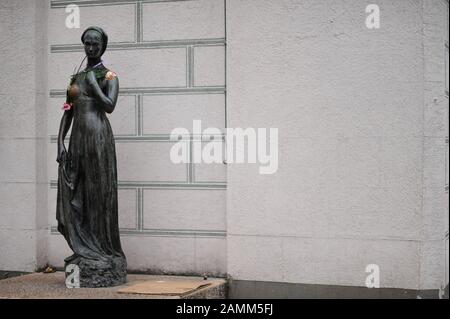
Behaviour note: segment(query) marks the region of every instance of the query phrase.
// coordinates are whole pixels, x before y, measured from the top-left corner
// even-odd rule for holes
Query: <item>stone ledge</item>
[[[6,299],[11,298],[18,299],[222,299],[226,297],[226,289],[227,285],[225,279],[212,278],[206,279],[212,284],[207,287],[199,289],[187,295],[181,296],[129,294],[118,293],[117,291],[123,287],[147,280],[163,280],[168,282],[178,280],[196,280],[203,279],[199,277],[173,276],[138,275],[132,274],[127,275],[128,280],[126,284],[119,286],[104,288],[80,288],[68,289],[65,285],[65,276],[63,272],[56,272],[50,274],[38,273],[34,273],[6,279],[0,281],[0,299]]]

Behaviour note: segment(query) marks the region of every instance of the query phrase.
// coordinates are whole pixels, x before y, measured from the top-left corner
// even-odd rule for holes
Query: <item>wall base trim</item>
[[[439,289],[425,290],[402,289],[396,288],[374,288],[370,289],[365,287],[346,286],[309,284],[273,282],[259,281],[235,280],[229,280],[229,298],[234,299],[439,299]],[[444,297],[449,298],[447,293]],[[446,289],[448,292],[448,285]]]

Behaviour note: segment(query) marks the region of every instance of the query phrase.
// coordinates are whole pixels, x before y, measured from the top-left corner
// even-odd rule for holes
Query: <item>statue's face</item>
[[[89,58],[100,58],[102,53],[103,45],[101,35],[100,33],[94,30],[91,30],[87,31],[84,37],[84,47],[86,55]]]

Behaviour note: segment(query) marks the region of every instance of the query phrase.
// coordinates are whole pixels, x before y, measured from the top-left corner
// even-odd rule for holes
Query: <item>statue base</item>
[[[65,259],[65,266],[66,286],[69,288],[93,288],[117,286],[126,283],[127,267],[126,259],[123,257],[119,257],[109,258],[105,260],[92,260],[77,256],[72,256]]]

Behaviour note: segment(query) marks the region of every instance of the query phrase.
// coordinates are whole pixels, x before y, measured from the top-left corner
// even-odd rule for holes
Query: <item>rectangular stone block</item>
[[[36,185],[32,183],[2,183],[0,185],[0,209],[2,222],[1,223],[0,228],[13,229],[33,229],[36,225],[35,214],[36,206],[35,208],[36,198]]]
[[[10,229],[4,229],[0,228],[0,242],[2,243],[0,246],[0,269],[5,270],[9,270],[31,272],[36,271],[36,230]]]
[[[185,182],[187,173],[187,164],[173,164],[170,159],[170,150],[173,145],[173,142],[124,142],[122,143],[116,143],[116,148],[118,164],[118,178],[120,181],[161,182]]]
[[[421,199],[420,192],[407,189],[395,190],[388,188],[350,188],[298,186],[285,186],[278,183],[268,183],[264,184],[272,190],[266,191],[258,197],[253,197],[254,187],[242,187],[236,191],[231,188],[227,189],[227,212],[239,211],[239,214],[227,214],[227,228],[230,233],[249,234],[257,236],[293,236],[312,237],[325,233],[327,237],[383,238],[419,239],[421,235]],[[236,202],[237,198],[242,198],[246,203],[238,206]],[[257,188],[263,187],[259,184]]]
[[[439,85],[435,82],[427,82],[423,85],[425,86],[424,95],[424,109],[423,113],[424,119],[424,135],[427,137],[444,137],[448,136],[449,110],[449,105],[448,96],[444,92],[442,85]]]
[[[220,275],[225,278],[226,274],[226,263],[227,251],[226,238],[214,238],[197,237],[195,240],[195,248],[196,254],[195,265],[197,274],[213,274]]]
[[[372,264],[378,265],[380,270],[380,287],[395,288],[418,289],[419,271],[419,243],[411,241],[380,241],[330,238],[270,237],[228,235],[228,272],[234,279],[249,280],[259,280],[263,277],[267,281],[292,282],[310,284],[365,286],[365,281],[368,274],[365,270],[367,265]],[[253,267],[259,264],[264,265],[263,267]]]
[[[105,58],[107,62],[106,66],[118,74],[121,87],[186,87],[186,48],[167,48],[165,49],[125,50],[111,51],[105,53]]]
[[[241,280],[262,280],[263,277],[265,281],[271,281],[282,282],[284,277],[283,268],[283,239],[275,237],[262,237],[240,236],[229,232],[227,239],[227,249],[228,253],[227,260],[227,271],[234,279]],[[260,265],[260,267],[255,267],[255,265]]]
[[[190,39],[223,38],[225,35],[224,27],[225,27],[224,0],[197,0],[195,1],[188,1],[145,3],[143,5],[143,37],[144,41]]]
[[[448,233],[447,231],[446,237],[444,241],[445,251],[445,273],[444,286],[447,286],[449,283],[449,254],[450,256],[449,247],[449,238]]]
[[[266,62],[276,53],[264,51],[268,45],[255,41],[245,45],[247,50],[236,50],[239,45],[227,47],[227,119],[229,127],[241,127],[243,118],[252,118],[252,127],[280,127],[280,135],[284,133],[290,136],[304,137],[347,136],[367,137],[386,136],[418,136],[422,134],[423,116],[423,84],[418,76],[410,81],[379,83],[384,80],[361,79],[358,83],[356,74],[346,71],[345,67],[332,76],[340,77],[324,83],[323,78],[331,75],[329,71],[320,76],[315,74],[323,69],[318,62],[329,57],[318,58],[317,65],[313,67],[308,63],[300,63],[287,66],[282,72],[277,67],[276,61]],[[310,56],[296,57],[294,61],[309,61],[315,53]],[[339,65],[348,53],[342,53],[343,58],[337,58],[333,65]],[[238,61],[243,68],[249,66],[249,71],[241,71],[236,62],[230,61]],[[272,79],[269,84],[259,81],[260,78]],[[298,71],[289,73],[288,66],[294,68],[298,67]],[[302,49],[290,48],[286,52],[297,52]],[[279,61],[291,61],[283,56],[278,56]],[[290,73],[299,78],[285,79]],[[370,61],[365,61],[357,66],[370,65]],[[302,74],[314,74],[314,76],[302,76]],[[262,58],[258,57],[261,53],[266,55]],[[356,71],[360,75],[364,70]],[[265,72],[268,67],[272,72]],[[342,72],[349,72],[344,77]],[[349,103],[348,96],[353,97]],[[399,95],[399,90],[405,94]]]
[[[128,269],[134,271],[149,271],[156,274],[168,273],[183,274],[195,274],[202,275],[205,273],[212,275],[222,275],[226,274],[226,244],[225,239],[219,238],[168,237],[129,235],[125,236],[121,236],[122,246],[127,257]]]
[[[445,185],[448,191],[449,183],[450,163],[449,153],[450,149],[449,148],[448,138],[446,143],[445,150]]]
[[[281,170],[274,174],[274,178],[286,178],[286,184],[295,185],[300,182],[303,185],[318,186],[335,185],[341,187],[367,187],[380,186],[380,173],[383,168],[380,162],[379,149],[379,140],[376,138],[358,138],[344,139],[314,138],[298,139],[290,138],[286,141],[279,141],[280,153],[279,163],[287,163],[292,168],[288,170]],[[295,170],[296,174],[292,174]]]
[[[195,182],[213,182],[226,183],[227,177],[227,166],[224,164],[210,163],[212,164],[201,163],[199,164],[194,164],[194,178]]]
[[[48,182],[53,181],[57,181],[58,167],[58,163],[56,162],[58,145],[55,141],[55,143],[49,141],[47,147],[47,166]],[[65,146],[68,151],[69,146],[69,142],[65,142]]]
[[[225,191],[221,190],[163,190],[149,189],[144,191],[144,228],[149,229],[178,229],[201,230],[226,230],[225,211],[225,205],[226,195]]]
[[[448,146],[445,142],[444,138],[425,137],[424,140],[423,168],[423,179],[424,187],[432,189],[437,188],[443,190],[446,185],[446,150]]]
[[[31,95],[31,90],[25,92],[13,91],[12,88],[16,88],[16,85],[8,82],[6,85],[7,78],[6,80],[0,82],[0,84],[10,88],[8,93],[1,92],[0,95],[2,98],[2,107],[0,107],[0,116],[1,120],[0,129],[0,138],[17,137],[33,137],[36,133],[36,127],[35,123],[36,119],[36,114],[33,107],[35,102],[35,96]]]
[[[52,227],[57,227],[56,213],[57,201],[57,188],[49,188],[49,189],[47,193],[48,204],[47,202],[48,210],[48,215],[47,213],[48,221],[48,225]]]
[[[193,155],[194,162],[193,165],[194,166],[193,173],[193,181],[203,183],[211,182],[215,183],[217,182],[221,183],[225,183],[227,179],[227,175],[226,152],[226,146],[224,140],[215,140],[208,141],[208,135],[203,135],[204,140],[201,144],[201,148],[202,156],[200,164],[195,161],[195,155]],[[216,163],[214,158],[214,163],[209,163],[208,160],[213,160],[213,156],[217,156],[221,156],[219,159],[221,163]],[[195,152],[195,146],[198,141],[193,141],[193,152]]]
[[[241,126],[243,121],[250,119],[253,127],[278,127],[293,136],[378,136],[419,135],[423,110],[423,59],[422,36],[407,31],[404,27],[414,28],[422,23],[420,3],[396,3],[397,8],[390,9],[389,22],[393,28],[385,33],[368,33],[364,25],[352,17],[360,15],[361,11],[357,6],[350,8],[340,19],[333,22],[334,33],[339,35],[328,41],[321,41],[322,32],[319,26],[330,22],[328,14],[322,4],[304,1],[284,6],[275,1],[230,1],[227,5],[227,119],[230,127]],[[331,6],[338,11],[342,3],[334,2]],[[354,36],[347,37],[349,30],[356,30]],[[332,68],[322,67],[325,60]],[[344,46],[341,37],[346,38]]]
[[[54,234],[49,232],[48,239],[48,263],[53,266],[63,268],[64,266],[64,258],[65,258],[73,254],[71,250],[63,236],[58,233]]]
[[[76,72],[80,65],[83,59],[83,52],[66,52],[62,53],[49,53],[48,58],[48,89],[53,90],[57,89],[66,91],[67,87],[70,82],[70,77]],[[85,69],[82,65],[80,70]]]
[[[420,289],[430,289],[445,288],[446,274],[448,271],[448,264],[446,264],[446,259],[448,259],[445,254],[446,253],[445,246],[445,242],[441,239],[429,241],[425,241],[421,242],[420,247],[421,251],[420,270]]]
[[[48,229],[47,224],[46,226],[38,228],[36,231],[36,266],[37,264],[36,270],[41,269],[48,263]]]
[[[194,86],[225,86],[225,46],[198,46],[194,48]]]
[[[193,120],[201,120],[202,128],[215,127],[223,131],[225,123],[225,98],[223,94],[195,94],[191,95],[158,95],[144,96],[143,101],[143,134],[169,134],[174,128],[187,128],[192,134]]]
[[[240,212],[228,215],[228,230],[232,233],[302,236],[311,236],[325,231],[328,236],[350,236],[384,238],[418,238],[420,229],[422,196],[421,177],[421,139],[410,138],[388,139],[382,143],[383,139],[375,138],[344,138],[340,139],[320,138],[285,138],[279,141],[279,168],[276,174],[266,176],[258,174],[258,164],[227,164],[227,185],[239,185],[239,187],[227,187],[227,212]],[[255,190],[260,190],[259,196],[254,196]],[[256,224],[250,220],[259,220]]]
[[[387,288],[395,288],[418,289],[419,271],[419,257],[418,242],[412,241],[344,239],[334,238],[283,238],[283,272],[285,281],[313,284],[360,286],[364,287],[367,276],[366,267],[371,264],[377,265],[380,270],[380,287]]]
[[[423,210],[422,214],[423,228],[423,238],[426,240],[435,240],[442,239],[444,234],[448,231],[449,223],[449,197],[448,192],[442,187],[438,187],[434,188],[423,188]]]
[[[48,214],[49,210],[48,201],[48,197],[49,185],[47,179],[48,177],[45,165],[45,163],[37,170],[41,171],[43,176],[46,177],[38,181],[36,187],[36,200],[34,204],[35,205],[36,217],[35,221],[36,229],[47,229],[49,224],[48,221]],[[32,202],[32,199],[29,201]],[[45,146],[41,148],[45,148]]]
[[[191,273],[195,271],[195,240],[194,238],[153,237],[141,236],[121,236],[122,247],[127,258],[128,269],[136,271],[149,271],[153,273],[161,273],[165,272],[176,273]]]
[[[380,147],[376,158],[379,165],[380,181],[380,185],[383,187],[407,187],[413,189],[417,189],[422,181],[422,164],[423,166],[422,155],[423,149],[422,138],[416,137],[400,137],[398,138],[384,138],[380,139]]]
[[[118,204],[119,226],[122,229],[136,229],[137,213],[137,189],[122,189],[118,188]]]
[[[0,167],[2,167],[0,174],[0,182],[34,182],[36,179],[36,174],[35,170],[36,166],[35,160],[36,150],[36,140],[29,138],[25,138],[23,139],[0,139],[0,149],[2,150],[2,154],[0,157]]]
[[[36,55],[37,46],[42,44],[38,42],[41,26],[36,20],[36,1],[1,1],[0,36],[0,43],[2,43],[2,51],[1,55],[2,61],[0,84],[0,95],[2,98],[2,106],[0,109],[1,122],[0,127],[0,136],[5,136],[4,134],[11,136],[30,136],[34,130],[35,126],[32,122],[34,117],[34,108],[35,92],[40,89],[35,81],[36,63],[39,58]],[[27,131],[21,135],[19,128]],[[18,130],[9,135],[14,127]]]
[[[420,188],[421,174],[421,139],[413,137],[409,138],[334,138],[297,138],[285,136],[280,137],[278,142],[279,166],[276,174],[270,175],[270,179],[258,173],[259,164],[234,164],[228,165],[228,180],[232,174],[233,181],[239,185],[263,189],[271,185],[278,187],[311,187],[328,187],[332,185],[339,188],[393,187],[417,192]],[[235,170],[230,176],[230,169]],[[281,164],[286,168],[281,170]]]
[[[113,113],[107,115],[111,125],[113,132],[114,136],[136,135],[137,124],[136,122],[137,112],[136,97],[127,95],[119,95],[117,103]]]
[[[48,27],[49,33],[48,38],[50,44],[81,44],[81,35],[87,27],[94,25],[102,27],[108,35],[108,39],[110,43],[125,42],[133,42],[135,39],[136,28],[135,24],[136,16],[135,11],[136,9],[134,4],[127,4],[123,5],[91,6],[79,6],[80,28],[70,28],[73,24],[72,14],[73,10],[66,12],[66,8],[54,8],[50,9]]]
[[[445,46],[445,54],[444,52],[445,58],[445,77],[444,82],[445,80],[445,89],[447,97],[448,97],[449,91],[449,69],[450,65],[449,60],[449,45],[448,40]]]
[[[60,123],[64,112],[61,108],[65,102],[65,97],[49,97],[47,105],[47,132],[48,136],[56,136],[58,135]],[[70,130],[67,135],[70,136]]]
[[[134,50],[124,50],[106,51],[104,55],[105,66],[118,74],[119,84],[121,88],[132,87],[186,87],[186,48],[176,48],[154,49]],[[69,82],[69,78],[78,67],[84,54],[80,52],[68,52],[66,53],[54,53],[49,55],[49,89],[66,89]]]
[[[445,58],[444,54],[446,53],[444,40],[442,34],[440,36],[436,36],[437,31],[443,31],[436,28],[435,27],[430,30],[429,25],[425,25],[424,30],[426,34],[424,37],[424,42],[425,64],[424,75],[425,81],[430,81],[438,83],[439,87],[443,90],[445,89]]]

